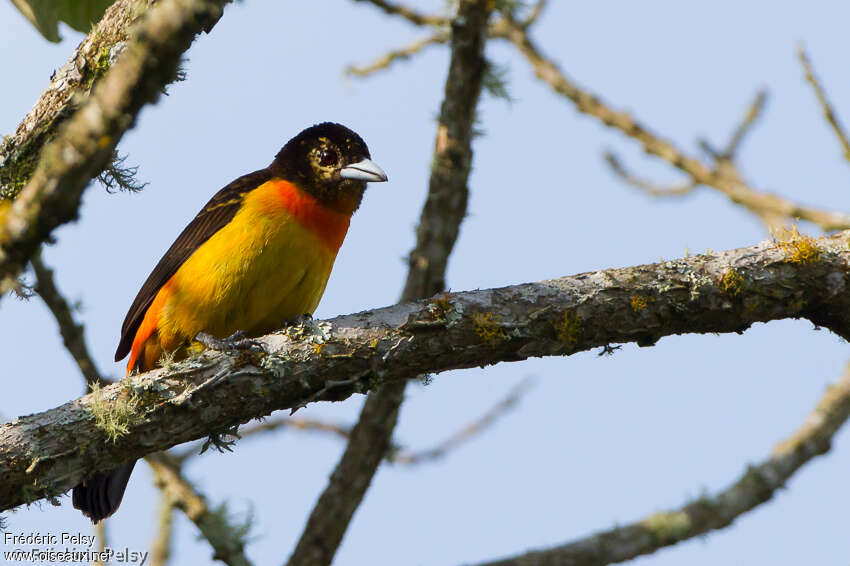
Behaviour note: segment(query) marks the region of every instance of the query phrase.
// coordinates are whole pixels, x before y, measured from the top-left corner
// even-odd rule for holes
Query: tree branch
[[[418,26],[438,26],[449,24],[449,19],[443,16],[424,14],[414,9],[401,4],[396,3],[383,0],[353,0],[356,2],[365,2],[373,5],[380,9],[388,15],[395,16],[399,16],[411,23]]]
[[[551,355],[565,355],[617,343],[634,342],[647,347],[664,336],[683,333],[741,332],[754,323],[787,318],[805,318],[850,339],[850,286],[848,233],[812,240],[802,237],[786,242],[765,242],[746,248],[647,265],[594,272],[542,282],[453,294],[297,326],[261,339],[268,354],[210,352],[173,365],[127,379],[43,413],[25,416],[0,427],[0,510],[64,492],[88,474],[264,416],[277,409],[292,409],[321,400],[342,400],[354,394],[405,381],[409,376]],[[125,426],[127,434],[107,443],[107,430]]]
[[[157,514],[156,533],[151,545],[151,566],[166,566],[171,556],[171,551],[173,531],[174,503],[167,493],[163,491],[158,505]],[[98,525],[104,524],[103,520]]]
[[[479,435],[494,424],[499,418],[517,405],[522,398],[532,386],[532,379],[525,378],[514,387],[506,397],[492,407],[488,411],[447,438],[430,448],[418,451],[408,450],[401,450],[389,456],[388,460],[392,462],[411,465],[434,461],[442,458],[462,444]]]
[[[482,415],[430,448],[415,451],[402,447],[397,443],[392,444],[386,456],[387,461],[399,464],[414,465],[432,461],[442,458],[460,445],[483,433],[510,410],[515,407],[532,386],[532,379],[526,378],[510,391],[508,395],[490,408]],[[288,428],[304,431],[321,432],[347,440],[351,437],[352,426],[331,423],[324,421],[286,417],[279,417],[254,424],[238,432],[241,440]],[[169,453],[173,460],[181,463],[198,453],[201,448],[199,443],[182,450],[179,454]]]
[[[70,306],[56,286],[53,276],[53,271],[43,262],[40,249],[32,258],[31,262],[36,279],[34,290],[43,300],[53,315],[58,324],[65,348],[74,359],[87,384],[96,383],[107,385],[113,382],[102,377],[86,345],[84,326],[75,320]]]
[[[824,89],[814,72],[812,65],[802,44],[798,48],[798,56],[804,69],[806,80],[811,84],[823,112],[825,118],[835,133],[842,147],[844,159],[850,162],[850,141],[837,115],[827,97]]]
[[[251,563],[244,554],[245,536],[247,532],[247,525],[240,529],[234,528],[226,515],[226,508],[223,506],[216,510],[211,510],[206,500],[182,475],[179,464],[175,463],[164,453],[148,455],[145,459],[154,472],[157,486],[174,507],[183,511],[186,515],[199,529],[202,535],[212,545],[214,552],[213,559],[219,560],[230,566],[250,566]]]
[[[775,447],[770,457],[760,464],[748,466],[746,472],[730,486],[713,496],[703,496],[675,510],[655,513],[635,523],[595,534],[571,543],[545,550],[528,552],[518,556],[481,564],[480,566],[558,566],[568,564],[574,566],[599,566],[626,561],[728,526],[741,515],[770,500],[800,468],[814,458],[828,452],[834,435],[850,416],[850,365],[839,380],[829,387],[800,429]]]
[[[226,552],[220,549],[234,547],[229,541],[241,541],[243,528],[230,524],[223,513],[212,514],[198,512],[200,504],[206,505],[204,497],[181,475],[179,468],[182,459],[163,454],[150,456],[146,459],[160,479],[157,484],[164,492],[160,516],[159,533],[152,549],[153,563],[164,564],[168,559],[170,540],[171,516],[174,508],[182,509],[199,528],[203,537],[214,536],[209,540],[217,556],[224,556],[223,561],[235,564],[245,564],[240,559],[241,549],[232,563],[228,561],[235,551],[230,550]],[[70,307],[55,284],[52,270],[43,263],[40,249],[31,261],[36,277],[35,291],[42,297],[57,321],[66,348],[74,358],[87,384],[108,385],[113,382],[102,377],[86,345],[83,325],[75,320]],[[97,526],[101,544],[104,536],[104,522],[100,522]],[[162,469],[163,464],[170,466],[171,471]]]
[[[417,40],[402,48],[389,51],[371,63],[362,66],[350,65],[346,68],[345,73],[350,76],[363,77],[373,74],[379,71],[388,69],[393,63],[407,59],[420,52],[427,47],[445,43],[448,39],[448,34],[444,32],[438,32],[424,38]]]
[[[197,34],[215,24],[221,15],[222,6],[230,0],[162,0],[146,14],[118,59],[83,104],[63,126],[57,137],[43,148],[32,176],[0,219],[0,295],[16,285],[17,277],[42,242],[49,238],[55,228],[76,218],[82,194],[89,181],[109,163],[122,136],[133,124],[138,113],[144,105],[157,99],[163,87],[175,78],[180,58]]]
[[[472,159],[472,125],[481,91],[486,63],[483,55],[492,4],[489,0],[460,0],[456,15],[451,24],[451,56],[437,132],[428,193],[417,230],[417,242],[409,258],[409,271],[401,300],[412,300],[427,297],[445,289],[445,270],[466,212],[468,197],[467,183]],[[406,379],[384,383],[368,397],[342,457],[312,512],[300,539],[288,562],[288,566],[325,566],[330,564],[354,513],[391,445],[392,436],[404,396]],[[389,3],[371,1],[387,11]],[[397,14],[403,8],[393,7]],[[407,378],[420,372],[411,372]]]
[[[544,55],[532,40],[524,27],[508,18],[501,18],[493,28],[491,35],[505,38],[513,44],[534,68],[536,76],[555,91],[574,103],[578,111],[595,117],[607,126],[617,129],[640,143],[646,152],[660,158],[686,174],[696,183],[712,187],[725,194],[731,201],[744,207],[763,218],[802,219],[816,224],[826,231],[850,229],[850,215],[803,206],[775,194],[756,190],[743,183],[739,177],[725,174],[721,169],[714,170],[696,158],[688,155],[671,143],[655,134],[628,114],[611,108],[593,94],[580,88],[563,74],[555,63]]]
[[[153,4],[153,0],[118,0],[105,11],[101,19],[79,45],[65,65],[53,74],[47,87],[13,134],[5,137],[0,145],[0,199],[13,199],[30,178],[37,164],[42,148],[55,137],[59,129],[74,113],[99,79],[103,77],[125,47],[130,28],[146,11]]]

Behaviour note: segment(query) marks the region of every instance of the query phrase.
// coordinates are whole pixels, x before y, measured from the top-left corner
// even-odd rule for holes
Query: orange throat
[[[265,203],[273,209],[282,209],[289,213],[296,221],[316,234],[325,245],[335,253],[339,250],[346,235],[350,223],[351,215],[335,211],[324,205],[311,195],[290,182],[280,179],[273,179],[256,189]]]

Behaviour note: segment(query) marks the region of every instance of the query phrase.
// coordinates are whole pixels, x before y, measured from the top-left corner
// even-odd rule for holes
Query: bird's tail
[[[74,508],[81,510],[84,515],[96,523],[112,515],[119,507],[136,461],[133,461],[106,472],[99,472],[73,488],[72,501]]]

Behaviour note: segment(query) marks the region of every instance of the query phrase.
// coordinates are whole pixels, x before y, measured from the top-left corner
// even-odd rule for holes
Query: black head
[[[270,167],[273,174],[292,182],[318,199],[324,204],[340,212],[353,213],[358,207],[368,182],[379,182],[388,180],[386,174],[370,160],[368,147],[359,135],[342,125],[326,122],[307,128],[289,141],[279,152]]]

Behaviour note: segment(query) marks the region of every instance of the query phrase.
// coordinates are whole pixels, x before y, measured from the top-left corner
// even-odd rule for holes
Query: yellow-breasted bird
[[[115,358],[117,362],[130,353],[127,372],[153,370],[164,353],[176,352],[179,359],[200,333],[223,339],[238,332],[251,336],[263,335],[304,314],[312,314],[322,296],[336,256],[346,234],[351,216],[361,203],[367,182],[387,181],[387,176],[371,159],[366,143],[354,132],[340,124],[324,123],[305,129],[285,145],[268,167],[238,178],[216,193],[172,244],[142,286],[124,320]],[[108,472],[95,474],[73,489],[72,504],[95,523],[113,514],[120,504],[135,462],[130,462]]]

